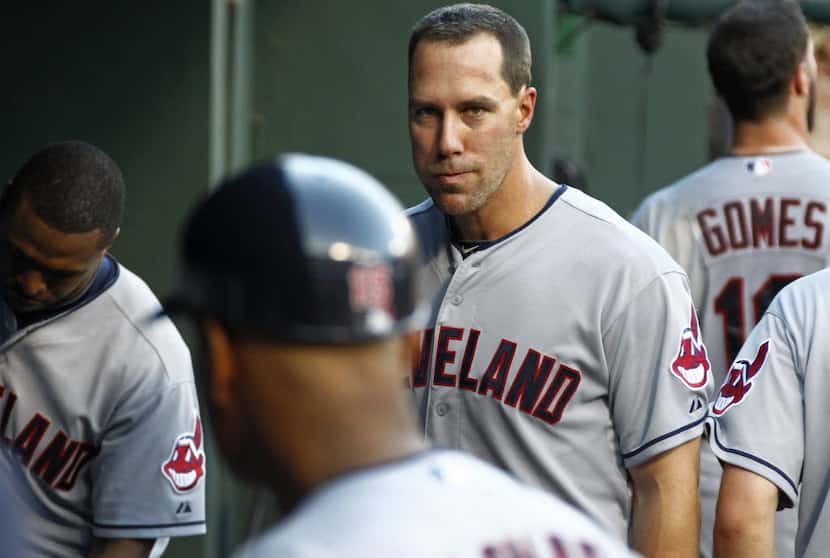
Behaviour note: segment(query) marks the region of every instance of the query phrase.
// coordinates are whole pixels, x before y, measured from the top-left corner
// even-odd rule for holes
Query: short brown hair
[[[429,13],[418,21],[413,28],[410,36],[408,53],[410,76],[414,51],[418,44],[423,41],[445,42],[454,45],[463,44],[476,35],[486,33],[495,37],[500,44],[502,51],[502,76],[514,95],[524,86],[529,85],[531,80],[531,52],[529,39],[525,30],[512,16],[492,6],[485,4],[462,3],[439,8]]]
[[[797,2],[793,0],[744,0],[723,14],[714,27],[708,43],[707,56],[710,75],[716,89],[725,102],[736,121],[755,121],[780,111],[786,106],[790,80],[807,53],[809,34],[805,18]]]

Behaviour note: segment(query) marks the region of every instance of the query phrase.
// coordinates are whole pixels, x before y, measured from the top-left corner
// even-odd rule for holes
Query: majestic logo
[[[692,390],[698,390],[703,388],[707,385],[711,366],[707,356],[706,348],[701,339],[697,315],[692,305],[690,326],[685,328],[681,335],[679,354],[672,363],[671,367],[672,373]]]
[[[205,473],[205,456],[202,448],[203,436],[201,421],[197,415],[196,419],[195,430],[193,434],[187,433],[179,435],[176,440],[170,457],[162,466],[162,473],[170,482],[176,492],[182,493],[192,490],[198,483]]]
[[[758,374],[765,363],[769,352],[769,340],[765,340],[760,346],[752,362],[742,359],[734,362],[724,382],[712,407],[712,411],[715,416],[720,416],[727,412],[732,406],[740,404],[751,388],[753,384],[751,380]]]

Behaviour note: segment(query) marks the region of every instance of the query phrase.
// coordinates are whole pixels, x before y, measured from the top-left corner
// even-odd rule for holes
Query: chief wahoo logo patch
[[[753,385],[752,379],[760,372],[767,359],[770,341],[766,340],[760,345],[756,354],[751,362],[745,359],[738,360],[734,362],[719,392],[716,400],[712,406],[712,413],[716,416],[720,416],[727,412],[732,406],[740,404]]]
[[[203,432],[200,418],[196,416],[194,432],[179,435],[176,440],[170,458],[162,464],[162,472],[169,481],[176,492],[182,493],[187,492],[195,488],[205,473],[205,455],[203,449]]]
[[[680,346],[678,353],[671,366],[672,373],[688,387],[693,390],[703,389],[707,385],[711,366],[707,356],[707,352],[700,335],[698,320],[694,306],[692,306],[690,325],[684,329],[681,335]]]

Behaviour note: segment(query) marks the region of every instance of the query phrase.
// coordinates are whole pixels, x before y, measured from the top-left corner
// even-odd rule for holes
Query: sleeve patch
[[[169,459],[162,464],[161,470],[166,479],[170,482],[173,489],[178,493],[185,493],[194,489],[205,475],[205,455],[203,449],[203,432],[200,417],[196,415],[194,432],[181,434],[176,439]]]
[[[722,416],[732,407],[741,403],[749,392],[753,384],[752,380],[761,370],[766,362],[769,352],[770,339],[767,339],[760,345],[752,362],[745,359],[736,360],[731,367],[712,407],[712,413],[716,416]]]
[[[681,335],[678,353],[671,365],[671,372],[691,390],[700,390],[705,388],[708,383],[711,366],[707,354],[706,348],[701,338],[697,315],[693,305],[691,305],[691,317],[689,326],[684,329]]]

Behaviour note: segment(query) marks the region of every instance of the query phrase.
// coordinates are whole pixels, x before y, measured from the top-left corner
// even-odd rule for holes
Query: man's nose
[[[27,270],[16,275],[15,279],[21,293],[30,298],[37,298],[47,290],[47,286],[42,274],[35,270]]]
[[[463,124],[456,118],[450,115],[446,115],[443,119],[439,133],[439,148],[442,155],[445,156],[457,155],[463,152],[463,143],[461,135]]]

